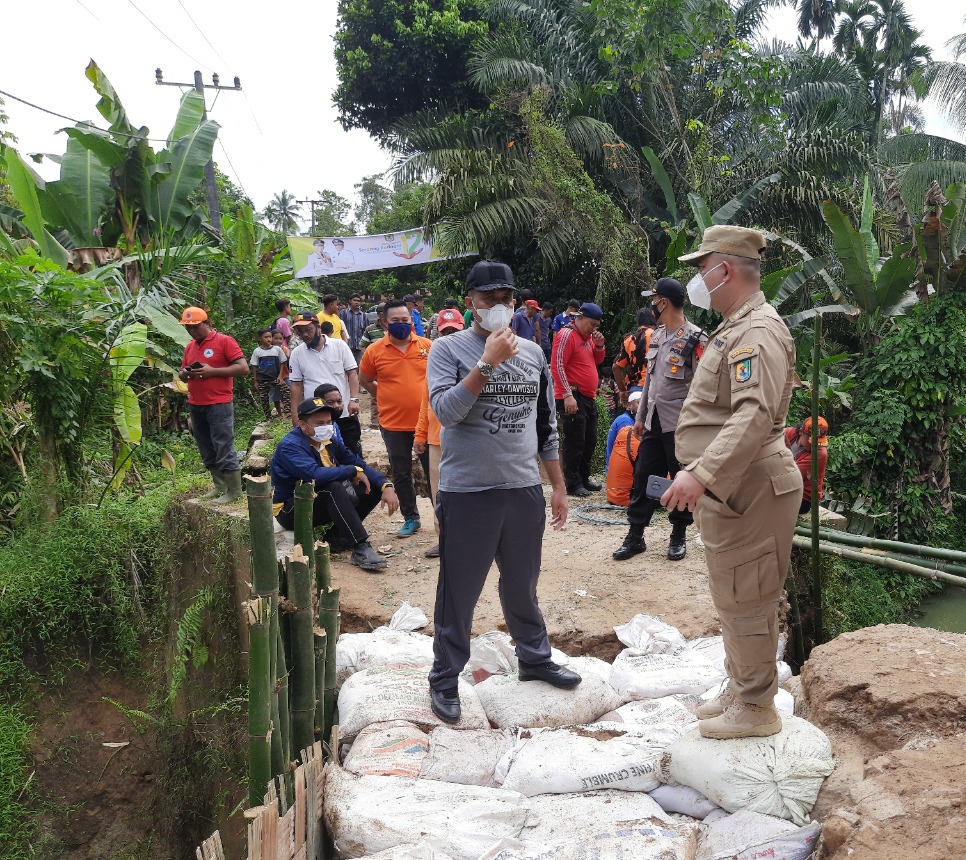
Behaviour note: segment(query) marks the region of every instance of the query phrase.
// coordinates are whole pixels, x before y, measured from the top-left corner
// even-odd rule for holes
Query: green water
[[[914,613],[910,623],[916,626],[928,627],[948,632],[959,633],[966,633],[966,589],[948,585],[942,592],[926,599],[922,602]]]

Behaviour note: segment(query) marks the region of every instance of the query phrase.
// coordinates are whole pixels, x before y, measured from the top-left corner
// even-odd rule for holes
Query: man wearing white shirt
[[[332,239],[333,246],[332,263],[335,269],[348,270],[355,267],[355,260],[353,252],[345,249],[345,242],[341,239]]]
[[[292,326],[303,342],[292,350],[289,360],[290,375],[289,380],[292,402],[297,405],[305,396],[311,396],[317,386],[326,383],[336,385],[342,394],[344,404],[343,417],[359,414],[359,379],[356,361],[347,343],[341,340],[323,335],[317,317],[309,311],[297,314]],[[293,426],[298,424],[297,408],[293,404],[292,417]]]

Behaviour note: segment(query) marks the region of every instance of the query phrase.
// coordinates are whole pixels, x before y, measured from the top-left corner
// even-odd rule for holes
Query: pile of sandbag
[[[823,732],[792,715],[794,699],[782,690],[775,704],[784,712],[782,732],[772,737],[723,741],[700,738],[695,708],[718,693],[726,680],[721,636],[686,641],[679,631],[655,618],[639,615],[614,630],[626,648],[611,665],[591,657],[570,657],[555,650],[552,659],[581,674],[582,684],[566,691],[542,682],[520,682],[514,646],[508,634],[492,631],[472,640],[470,660],[459,681],[462,718],[455,726],[443,725],[431,711],[427,674],[432,661],[432,638],[415,632],[427,622],[420,611],[405,605],[385,628],[339,640],[339,666],[345,674],[339,697],[343,762],[326,768],[325,815],[339,858],[379,857],[383,860],[574,860],[579,858],[657,860],[746,860],[759,857],[804,860],[813,849],[821,828],[807,819],[824,778],[834,767],[829,743]]]

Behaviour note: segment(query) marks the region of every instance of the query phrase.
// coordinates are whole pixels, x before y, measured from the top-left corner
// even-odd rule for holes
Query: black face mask
[[[659,310],[657,304],[651,303],[651,309],[652,313],[656,321],[658,320],[663,311],[666,307]]]

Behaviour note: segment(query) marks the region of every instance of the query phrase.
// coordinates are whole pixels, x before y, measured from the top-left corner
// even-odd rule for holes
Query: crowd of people
[[[180,377],[188,383],[192,431],[215,484],[214,503],[232,501],[242,493],[232,430],[231,378],[253,372],[252,387],[266,416],[288,417],[293,424],[270,461],[277,520],[283,528],[292,528],[296,483],[315,483],[314,523],[331,526],[330,542],[365,571],[385,571],[388,562],[372,549],[364,520],[379,505],[404,517],[396,536],[409,538],[422,528],[413,478],[414,456],[428,479],[438,543],[425,553],[439,562],[430,704],[442,721],[456,722],[461,714],[456,682],[467,661],[473,613],[493,561],[500,569],[499,591],[508,629],[515,642],[522,680],[541,680],[565,689],[580,684],[580,675],[554,663],[536,594],[547,515],[540,466],[550,482],[550,526],[559,530],[568,518],[568,497],[585,499],[604,489],[591,473],[598,437],[598,398],[604,396],[612,419],[606,445],[606,500],[627,509],[628,532],[612,558],[623,562],[647,550],[644,535],[658,507],[665,506],[672,527],[666,557],[679,562],[687,553],[687,528],[699,517],[714,602],[724,631],[729,684],[717,698],[701,707],[701,733],[716,738],[770,735],[782,727],[774,707],[778,604],[790,558],[794,519],[811,506],[812,421],[784,428],[795,376],[795,347],[787,328],[760,290],[761,233],[745,228],[715,226],[706,230],[699,250],[681,258],[699,270],[686,287],[672,277],[659,279],[605,374],[604,312],[593,302],[571,301],[561,313],[517,286],[511,269],[499,261],[481,260],[468,271],[462,303],[450,298],[431,316],[415,294],[383,302],[369,325],[356,294],[343,309],[335,295],[322,296],[322,310],[296,312],[281,299],[275,325],[258,331],[258,343],[248,362],[235,340],[213,331],[204,309],[188,307],[181,318],[193,340],[185,351]],[[362,388],[371,396],[370,424],[379,427],[388,455],[391,480],[364,461],[359,413]],[[723,324],[709,334],[685,316],[686,303],[722,314]],[[829,427],[818,420],[819,479],[814,498],[821,499]]]

